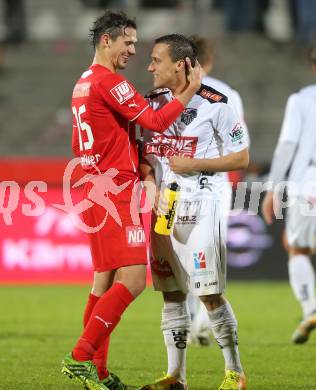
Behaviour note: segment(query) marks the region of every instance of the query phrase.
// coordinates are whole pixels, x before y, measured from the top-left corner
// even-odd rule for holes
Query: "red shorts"
[[[92,233],[88,233],[94,271],[101,272],[117,269],[121,267],[140,264],[147,265],[147,256],[145,235],[142,220],[137,208],[138,201],[132,196],[134,186],[133,182],[120,192],[115,194],[109,191],[104,191],[104,185],[99,185],[96,183],[102,181],[102,177],[96,175],[96,180],[87,183],[85,187],[84,198],[89,200],[90,204],[96,199],[92,206],[82,213],[83,220],[87,226],[94,228],[103,224],[101,228]],[[115,186],[123,184],[116,181]],[[94,194],[90,193],[94,186]],[[98,190],[98,197],[95,197]]]

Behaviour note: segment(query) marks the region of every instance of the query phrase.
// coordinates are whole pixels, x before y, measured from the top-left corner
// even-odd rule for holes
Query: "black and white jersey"
[[[202,82],[202,83],[215,89],[219,91],[223,94],[227,96],[228,100],[228,105],[230,105],[235,112],[243,128],[244,136],[247,137],[248,144],[250,145],[250,140],[248,128],[244,116],[244,109],[242,99],[240,95],[236,90],[231,87],[226,83],[220,80],[210,76],[204,76]]]
[[[212,191],[208,191],[210,196],[220,198],[226,176],[221,173],[210,173],[196,172],[191,174],[177,175],[170,170],[168,159],[175,155],[189,158],[204,159],[218,158],[245,149],[248,145],[243,129],[234,111],[227,103],[227,97],[211,87],[202,84],[201,88],[191,100],[183,112],[177,119],[163,134],[155,133],[145,130],[143,132],[143,146],[142,150],[143,156],[155,170],[156,185],[160,186],[162,182],[166,183],[177,181],[183,191],[195,192],[201,188],[201,178],[206,177]],[[174,98],[168,89],[161,89],[151,92],[147,97],[151,105],[155,110],[162,107]]]

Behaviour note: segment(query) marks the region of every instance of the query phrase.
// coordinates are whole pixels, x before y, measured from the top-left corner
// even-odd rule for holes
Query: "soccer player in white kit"
[[[225,364],[225,376],[219,390],[246,389],[246,381],[240,361],[237,336],[237,322],[233,311],[228,301],[223,297],[226,281],[226,250],[222,200],[225,180],[222,173],[231,170],[245,168],[248,164],[248,150],[242,127],[232,109],[227,103],[227,97],[216,90],[202,84],[201,88],[188,104],[184,112],[163,134],[143,132],[143,157],[142,172],[144,180],[153,180],[160,189],[175,181],[181,188],[181,196],[177,207],[174,227],[171,238],[151,232],[151,265],[154,288],[163,293],[164,305],[161,324],[168,356],[168,368],[167,375],[153,383],[142,388],[148,390],[187,389],[186,378],[186,350],[187,336],[190,329],[190,317],[186,297],[189,291],[200,297],[207,309],[212,331],[223,353]],[[173,94],[182,89],[186,84],[186,67],[183,59],[189,57],[193,63],[196,57],[195,48],[191,41],[178,33],[157,38],[152,53],[152,60],[147,70],[153,73],[155,90],[147,97],[155,110],[173,100]]]
[[[289,205],[286,218],[286,233],[289,249],[288,248],[289,258],[288,267],[290,284],[294,294],[301,306],[303,314],[303,319],[293,334],[292,339],[293,343],[305,343],[308,339],[311,331],[316,328],[315,274],[310,258],[316,243],[316,84],[305,87],[288,98],[280,136],[273,158],[270,175],[272,183],[272,190],[266,193],[262,206],[263,215],[266,222],[271,225],[275,214],[279,213],[278,193],[283,193],[284,186],[278,184],[285,179],[287,171],[289,170],[287,190],[289,199]],[[312,69],[316,75],[316,47],[312,53]]]
[[[250,142],[248,129],[244,119],[244,112],[243,103],[240,95],[238,92],[222,81],[208,75],[212,72],[214,61],[214,46],[210,40],[201,36],[195,35],[189,38],[195,44],[197,51],[197,58],[202,68],[202,74],[203,78],[202,83],[211,87],[219,91],[228,97],[228,103],[234,111],[241,124],[242,124],[244,136],[247,137],[248,145]],[[199,299],[191,294],[189,294],[188,299],[191,318],[192,320],[189,341],[199,345],[206,346],[211,343],[211,336],[209,326],[209,319],[206,311],[204,305],[202,305]],[[231,207],[232,186],[229,182],[229,178],[227,173],[223,173],[223,177],[225,180],[225,187],[222,207],[224,211],[224,217],[225,223],[223,228],[226,229],[228,225],[228,218]]]

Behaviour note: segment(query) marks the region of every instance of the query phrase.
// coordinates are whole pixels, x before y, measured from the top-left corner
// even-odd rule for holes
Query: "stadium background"
[[[168,32],[197,33],[212,38],[216,44],[214,76],[225,81],[239,91],[242,97],[251,138],[251,165],[242,179],[248,183],[248,189],[257,182],[265,180],[279,131],[288,94],[314,81],[308,60],[309,47],[314,43],[316,27],[316,2],[312,0],[96,0],[1,0],[0,6],[0,265],[0,390],[64,390],[77,388],[60,375],[60,360],[72,346],[81,331],[81,318],[92,275],[86,236],[75,228],[66,214],[51,205],[62,201],[61,179],[67,162],[71,157],[70,142],[71,126],[70,101],[73,84],[91,61],[92,49],[88,42],[87,33],[93,19],[105,7],[120,8],[137,17],[139,37],[136,56],[130,60],[126,74],[143,93],[151,88],[151,77],[146,71],[153,39]],[[228,287],[227,294],[238,316],[240,347],[243,363],[249,377],[249,390],[315,390],[315,334],[305,346],[290,345],[290,336],[300,318],[300,310],[293,297],[287,281],[286,254],[282,247],[283,221],[267,228],[256,212],[256,202],[250,202],[250,213],[246,203],[245,211],[230,220]],[[132,306],[111,338],[110,368],[128,383],[144,384],[159,376],[166,365],[163,341],[159,329],[161,297],[148,288]],[[192,390],[216,388],[222,379],[223,365],[219,349],[213,348],[188,348],[188,383]],[[34,204],[25,197],[25,188],[33,179],[47,182],[48,192],[38,194],[45,199],[46,207],[38,217],[25,217],[22,212],[23,204]],[[11,192],[17,201],[11,225],[6,224],[4,218],[10,190],[5,181],[17,181]]]
[[[16,281],[33,282],[78,282],[90,280],[90,261],[85,235],[75,229],[68,217],[50,205],[61,195],[61,181],[64,167],[70,157],[71,115],[69,105],[73,85],[84,69],[90,65],[92,49],[88,41],[87,32],[95,16],[106,6],[122,9],[137,17],[139,36],[136,56],[130,60],[126,75],[143,94],[151,88],[151,76],[146,70],[153,39],[162,34],[175,31],[186,34],[197,33],[213,39],[216,49],[214,76],[225,81],[239,91],[244,101],[245,114],[251,136],[251,165],[243,179],[247,181],[249,190],[253,182],[265,180],[278,134],[287,97],[292,92],[313,81],[307,58],[308,50],[315,32],[315,21],[307,19],[306,8],[315,6],[314,2],[281,0],[269,1],[231,1],[183,0],[147,1],[57,0],[53,2],[46,0],[12,0],[0,2],[0,32],[2,40],[0,51],[0,127],[1,181],[15,180],[21,187],[18,205],[12,215],[12,226],[7,226],[1,217],[0,232],[0,282],[7,283]],[[281,240],[282,222],[266,228],[260,216],[246,209],[243,213],[230,219],[229,241],[229,278],[285,279],[287,274]],[[48,185],[48,194],[41,194],[45,199],[46,207],[41,216],[25,218],[22,213],[23,191],[30,180],[44,180]],[[10,191],[2,186],[2,208]],[[316,18],[316,13],[310,12],[309,19]]]

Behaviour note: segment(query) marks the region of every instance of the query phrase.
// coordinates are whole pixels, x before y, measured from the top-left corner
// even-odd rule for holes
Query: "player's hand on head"
[[[191,88],[195,90],[195,91],[199,90],[200,87],[202,82],[202,69],[198,61],[196,60],[194,65],[193,67],[190,58],[186,57],[185,62],[186,60],[187,80],[189,84],[188,88]]]
[[[174,173],[179,174],[191,173],[193,170],[193,165],[192,167],[193,160],[189,158],[185,157],[173,156],[169,159],[169,164],[170,168]]]
[[[273,221],[275,217],[275,211],[277,211],[278,207],[277,202],[277,198],[272,191],[267,191],[264,197],[263,203],[262,204],[261,209],[265,222],[270,225]]]

